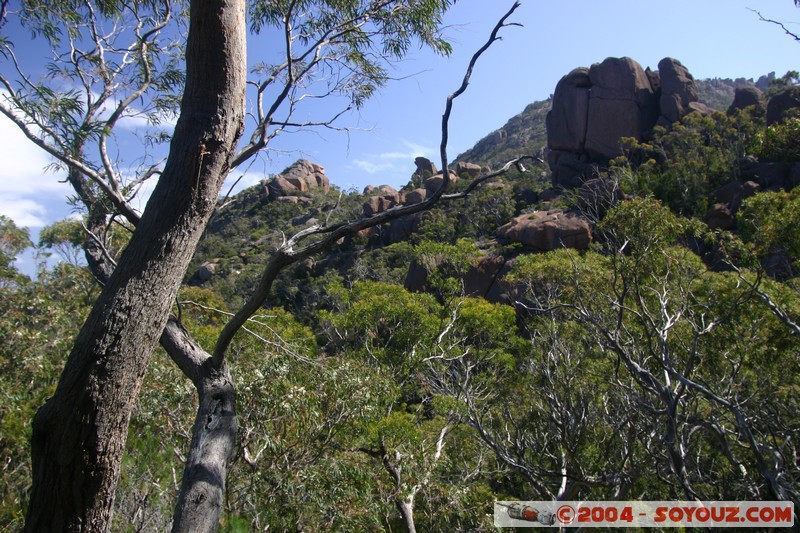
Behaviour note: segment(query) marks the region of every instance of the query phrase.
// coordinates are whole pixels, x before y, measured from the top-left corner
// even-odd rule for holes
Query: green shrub
[[[800,161],[800,118],[796,117],[792,117],[783,122],[768,127],[761,136],[761,144],[758,151],[758,156],[762,158],[775,161],[788,162]]]

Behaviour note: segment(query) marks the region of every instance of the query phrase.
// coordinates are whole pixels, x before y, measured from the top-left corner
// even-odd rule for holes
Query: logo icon
[[[537,522],[543,525],[554,525],[556,518],[554,514],[546,510],[540,510],[528,505],[524,505],[519,503],[511,503],[506,509],[508,516],[513,519],[521,520],[531,522]]]

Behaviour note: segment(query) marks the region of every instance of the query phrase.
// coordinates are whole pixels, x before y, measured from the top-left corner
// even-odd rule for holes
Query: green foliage
[[[620,139],[625,157],[613,160],[611,171],[619,178],[624,191],[640,195],[653,195],[677,213],[687,216],[701,216],[707,211],[707,194],[723,185],[738,178],[740,160],[757,146],[757,135],[761,119],[751,115],[746,111],[738,111],[732,115],[717,113],[705,116],[695,113],[688,114],[680,123],[673,124],[670,130],[660,127],[656,127],[652,141],[644,143],[631,138]]]
[[[462,296],[463,292],[462,281],[473,264],[480,254],[474,244],[466,239],[461,239],[454,244],[438,241],[422,241],[414,247],[414,256],[416,261],[427,273],[427,284],[430,290],[442,300],[448,300]]]
[[[81,247],[84,241],[84,231],[80,221],[73,219],[64,219],[44,227],[40,233],[38,247],[46,249],[51,249],[56,251],[63,261],[67,262],[74,265],[78,265],[80,256],[83,254]]]
[[[330,322],[341,338],[341,347],[347,347],[366,358],[394,369],[405,376],[409,369],[418,363],[424,352],[420,347],[433,341],[438,330],[440,309],[432,295],[417,293],[410,293],[401,287],[377,282],[360,282],[355,284],[347,294],[343,312],[322,314],[322,319]]]
[[[770,82],[770,86],[765,93],[765,97],[769,98],[789,88],[800,85],[800,73],[795,70],[788,71],[782,76],[774,79]]]
[[[64,219],[44,227],[40,233],[39,244],[40,247],[55,247],[59,245],[67,245],[77,247],[81,245],[84,239],[84,233],[80,221],[73,219]]]
[[[417,228],[412,236],[411,241],[413,242],[417,241],[436,240],[440,242],[453,243],[458,239],[458,218],[455,211],[440,207],[425,212],[421,214]]]
[[[283,28],[284,20],[292,20],[295,33],[303,36],[303,44],[320,43],[333,50],[329,66],[335,68],[342,66],[342,75],[348,81],[337,85],[337,92],[349,97],[354,106],[359,107],[379,88],[387,82],[386,61],[402,58],[416,40],[438,53],[449,54],[452,48],[439,34],[442,14],[452,3],[448,0],[427,0],[399,5],[358,0],[303,0],[301,1],[258,1],[249,3],[249,16],[251,31],[259,33],[271,27]],[[296,63],[298,74],[305,75],[309,81],[314,79],[314,74],[307,71],[313,59],[304,57]],[[258,71],[269,72],[271,66],[263,64],[256,67]]]
[[[251,529],[288,529],[300,524],[311,530],[356,530],[375,529],[379,522],[381,501],[373,496],[381,490],[379,482],[372,475],[357,452],[350,451],[367,425],[379,417],[387,395],[394,389],[391,382],[362,363],[346,358],[318,358],[296,337],[281,344],[259,343],[252,337],[240,337],[235,348],[236,384],[238,395],[241,455],[230,471],[229,485],[228,520],[242,522],[246,517]],[[298,324],[291,325],[291,317],[283,316],[280,322],[304,336]],[[289,332],[278,323],[272,323],[283,335]]]
[[[36,411],[53,392],[60,372],[73,341],[73,336],[82,322],[97,291],[92,280],[84,270],[68,266],[63,266],[51,272],[42,273],[38,280],[11,286],[0,286],[0,395],[0,460],[5,467],[0,470],[0,530],[17,530],[21,528],[26,506],[31,476],[30,465],[30,452],[31,420]],[[27,232],[21,231],[13,246],[22,246],[27,238]]]
[[[779,253],[786,254],[793,263],[800,257],[800,237],[797,232],[800,222],[800,189],[796,188],[789,192],[766,192],[755,195],[745,200],[739,213],[739,224],[743,238],[754,246],[757,255],[762,258],[771,253]]]
[[[192,385],[163,351],[159,349],[154,355],[131,418],[120,480],[116,493],[115,510],[115,529],[168,530],[176,501],[175,483],[180,483],[183,466],[182,458],[189,446],[189,435],[186,429],[192,427],[196,410],[196,393]]]
[[[787,162],[795,162],[800,161],[800,118],[792,117],[781,122],[767,127],[760,139],[761,143],[756,155],[762,158],[774,161]]]
[[[528,292],[525,296],[530,296],[537,302],[547,303],[555,299],[570,301],[581,296],[573,281],[576,277],[582,280],[590,287],[601,286],[608,282],[608,258],[595,252],[588,252],[581,254],[574,250],[560,249],[544,254],[529,254],[518,257],[509,275],[509,281],[524,284]]]
[[[4,215],[0,215],[0,289],[9,281],[22,280],[23,278],[13,266],[16,256],[21,252],[32,245],[27,228],[20,228],[9,218]]]
[[[422,214],[417,228],[410,240],[415,243],[426,241],[444,242],[453,244],[460,239],[480,240],[493,238],[500,227],[516,214],[516,203],[514,197],[514,188],[505,181],[499,181],[493,184],[480,188],[464,199],[438,206]],[[465,179],[456,182],[453,191],[457,191],[466,183]]]
[[[489,186],[482,187],[466,198],[461,206],[456,206],[459,212],[458,231],[458,237],[474,239],[493,238],[499,228],[516,215],[516,203],[514,197],[514,188],[509,183],[517,184],[512,176],[508,176],[508,181],[501,181]]]
[[[394,503],[413,494],[419,531],[483,530],[497,496],[556,498],[566,469],[570,484],[580,480],[575,498],[614,499],[621,493],[654,499],[684,498],[668,458],[669,411],[682,423],[702,422],[679,433],[695,488],[711,500],[767,496],[738,418],[678,380],[665,367],[668,361],[713,392],[725,393],[743,410],[759,443],[791,452],[799,398],[797,339],[748,287],[759,285],[788,316],[800,316],[800,301],[789,285],[759,278],[745,270],[732,273],[708,272],[698,256],[678,244],[687,235],[723,246],[730,257],[781,252],[797,259],[797,193],[769,193],[746,201],[739,216],[746,245],[731,235],[712,235],[696,220],[678,218],[705,212],[707,193],[738,176],[738,160],[758,146],[759,156],[794,161],[799,127],[791,121],[756,136],[760,118],[738,115],[689,116],[670,131],[659,129],[651,142],[625,141],[626,155],[611,170],[633,198],[612,209],[598,227],[602,240],[592,251],[518,255],[508,278],[521,304],[516,308],[463,297],[461,281],[482,254],[474,240],[491,239],[499,226],[517,214],[519,193],[547,187],[545,179],[517,175],[422,215],[413,242],[370,248],[364,239],[345,242],[318,267],[288,272],[276,282],[272,301],[237,336],[228,354],[237,391],[240,438],[228,481],[223,530],[373,531],[400,526]],[[3,465],[0,527],[18,528],[24,510],[28,476],[29,419],[53,387],[72,337],[96,293],[85,270],[64,264],[36,281],[0,287],[1,390],[0,443]],[[267,202],[258,186],[237,197],[213,219],[188,274],[205,261],[217,263],[217,275],[203,287],[183,287],[173,311],[201,345],[210,348],[230,313],[247,296],[270,251],[303,225],[306,214],[335,222],[350,219],[361,210],[361,194],[343,194],[334,213],[332,197],[310,193],[311,205]],[[251,29],[270,32],[292,10],[299,46],[343,29],[324,70],[345,64],[346,81],[334,91],[358,106],[387,80],[385,60],[402,56],[415,40],[449,53],[436,31],[446,0],[379,4],[359,0],[251,2]],[[117,501],[115,529],[166,530],[194,414],[193,388],[161,351],[154,358],[134,411]],[[18,105],[39,120],[78,142],[107,133],[93,124],[80,125],[88,103],[73,90],[37,85]],[[27,4],[29,28],[52,40],[88,32],[88,20],[71,3]],[[161,93],[144,98],[152,124],[178,101],[168,95],[183,83],[165,58],[153,87]],[[65,220],[44,229],[39,246],[74,251],[84,238],[78,221]],[[27,233],[0,216],[3,278],[13,273],[12,257],[30,243]],[[410,293],[398,285],[413,259],[427,271],[430,294]],[[544,116],[550,102],[533,104],[512,126],[539,135],[529,118]],[[153,2],[129,5],[104,1],[101,12],[111,16],[159,7]],[[481,156],[504,163],[512,149],[484,143]],[[105,79],[95,52],[85,53],[90,79]],[[75,71],[54,65],[49,74],[74,85]],[[641,379],[636,369],[671,383],[661,389]],[[740,465],[730,462],[719,440],[728,439]],[[261,64],[253,72],[273,75],[273,65]],[[302,75],[310,62],[300,59],[293,74]],[[796,480],[796,465],[787,464],[787,476]],[[307,87],[324,80],[309,73]],[[128,72],[130,85],[142,72]],[[161,50],[177,51],[164,40]]]
[[[329,348],[354,354],[360,360],[370,362],[375,371],[399,386],[384,398],[383,415],[366,426],[363,433],[353,435],[369,456],[375,458],[374,467],[387,470],[381,476],[398,484],[394,498],[404,498],[418,491],[414,515],[419,529],[441,530],[466,521],[472,524],[482,523],[482,516],[463,516],[464,505],[475,505],[469,499],[488,490],[479,480],[457,486],[450,481],[472,468],[479,471],[484,457],[474,434],[457,423],[468,411],[456,391],[464,385],[459,379],[471,374],[470,384],[488,389],[500,385],[513,371],[519,351],[525,343],[516,335],[516,316],[512,308],[478,299],[464,298],[440,304],[429,295],[409,293],[400,287],[379,283],[356,283],[352,289],[341,293],[344,301],[336,313],[327,313]],[[453,246],[428,243],[427,252],[436,254]]]
[[[357,256],[355,263],[350,271],[351,281],[378,281],[388,283],[395,283],[407,274],[409,265],[414,257],[414,249],[412,245],[404,240],[387,246],[382,246],[365,250]]]
[[[635,472],[630,488],[646,498],[681,497],[679,477],[658,475],[656,463],[663,460],[662,473],[670,470],[670,439],[639,438],[633,435],[657,434],[668,435],[690,452],[686,453],[687,483],[703,497],[726,498],[743,496],[762,479],[756,474],[743,483],[738,460],[753,466],[747,453],[733,460],[716,433],[694,428],[712,420],[728,435],[748,429],[762,445],[774,438],[781,443],[796,427],[797,413],[778,407],[798,384],[794,369],[798,364],[791,332],[749,288],[758,284],[757,277],[745,271],[716,273],[708,271],[698,256],[674,243],[679,234],[697,230],[653,200],[641,199],[621,203],[601,224],[614,243],[603,255],[564,250],[518,258],[511,277],[525,287],[526,324],[532,335],[531,356],[517,390],[507,389],[509,396],[501,396],[494,412],[483,406],[484,422],[502,445],[503,412],[525,430],[520,437],[532,450],[507,449],[518,462],[546,471],[558,465],[539,458],[560,458],[577,477],[617,471],[624,476]],[[797,316],[797,292],[772,280],[763,287],[789,316]],[[607,496],[602,487],[580,488],[581,497],[601,499]],[[533,420],[551,420],[546,437]],[[525,395],[527,411],[512,400]],[[766,405],[774,406],[768,416],[760,416]],[[626,416],[606,416],[614,411]],[[741,414],[735,416],[731,403]]]
[[[656,200],[651,198],[635,198],[621,203],[607,214],[598,227],[617,249],[628,251],[635,249],[638,256],[658,253],[666,247],[674,243],[676,239],[685,229],[685,224],[666,207]]]
[[[106,118],[98,113],[106,105],[112,108],[146,82],[137,114],[155,125],[177,112],[184,79],[182,64],[182,41],[168,38],[161,25],[167,16],[166,10],[175,9],[161,3],[149,1],[130,3],[103,1],[85,4],[72,2],[44,2],[37,0],[21,1],[18,21],[36,37],[47,41],[53,52],[52,57],[62,58],[46,65],[47,75],[41,82],[30,76],[31,86],[17,93],[13,105],[61,139],[70,150],[78,150],[88,141],[109,133]],[[180,35],[185,18],[176,13],[169,13],[173,35]],[[95,40],[101,36],[115,39],[115,47],[102,46]],[[131,37],[133,41],[129,50],[123,40]],[[88,102],[84,88],[94,91]],[[138,37],[148,45],[140,47]]]

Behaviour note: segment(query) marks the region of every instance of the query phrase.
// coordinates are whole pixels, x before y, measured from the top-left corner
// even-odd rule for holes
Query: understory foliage
[[[74,336],[80,326],[97,294],[97,287],[84,269],[61,263],[54,270],[43,272],[34,283],[10,265],[0,278],[0,394],[2,401],[0,413],[0,528],[14,530],[21,528],[31,479],[30,454],[31,419],[44,400],[52,394]],[[0,235],[0,239],[5,240],[7,235]]]
[[[624,156],[612,162],[612,172],[619,176],[621,184],[626,191],[637,195],[654,195],[674,211],[685,216],[702,216],[708,207],[708,194],[725,184],[740,177],[739,167],[743,158],[757,150],[763,134],[763,114],[752,110],[739,110],[731,115],[719,112],[708,115],[689,114],[669,129],[657,125],[651,141],[643,142],[630,138],[620,140]]]

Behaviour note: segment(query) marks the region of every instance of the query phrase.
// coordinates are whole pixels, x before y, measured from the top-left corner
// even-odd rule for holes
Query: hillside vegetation
[[[763,112],[751,108],[733,113],[691,114],[670,128],[656,128],[652,140],[624,139],[623,153],[580,189],[553,188],[544,164],[484,184],[466,198],[341,242],[336,249],[284,271],[264,308],[236,338],[229,359],[238,392],[239,443],[228,481],[224,531],[402,531],[402,509],[411,509],[418,531],[490,531],[494,500],[791,500],[800,504],[800,293],[797,286],[800,212],[800,120],[794,117],[767,127]],[[65,222],[44,232],[41,253],[60,253],[65,261],[32,281],[16,272],[10,259],[28,243],[26,234],[3,217],[0,297],[2,370],[0,528],[16,528],[24,515],[29,479],[29,420],[54,387],[68,347],[98,289],[76,257],[81,225]],[[265,183],[243,191],[218,209],[198,249],[174,310],[183,325],[208,349],[229,316],[248,297],[271,250],[306,226],[362,217],[371,198],[408,198],[432,177],[409,169],[409,183],[402,191],[345,192],[332,185],[277,197]],[[193,391],[163,353],[158,353],[138,400],[116,503],[116,530],[167,530],[196,406],[181,401]],[[535,102],[457,159],[493,168],[522,153],[539,154],[546,144],[544,119],[551,102]],[[728,81],[699,83],[706,104],[725,107]],[[531,238],[536,212],[558,222],[574,216],[586,225],[574,230],[550,224]],[[463,191],[471,177],[465,171],[452,187]]]

